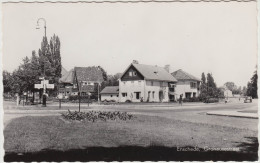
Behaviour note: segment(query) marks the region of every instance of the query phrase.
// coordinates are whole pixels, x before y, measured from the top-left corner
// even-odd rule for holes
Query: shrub
[[[133,115],[129,114],[126,112],[121,112],[117,111],[111,112],[102,111],[98,111],[80,112],[77,111],[71,112],[69,109],[68,112],[64,113],[62,113],[62,117],[68,120],[74,120],[83,121],[83,120],[95,122],[95,121],[100,120],[104,121],[111,120],[124,120],[122,121],[131,120],[133,117]]]
[[[219,99],[217,98],[209,98],[205,100],[204,103],[212,103],[219,102]]]
[[[191,98],[185,98],[184,97],[183,102],[197,102],[202,101],[197,97],[193,97]]]

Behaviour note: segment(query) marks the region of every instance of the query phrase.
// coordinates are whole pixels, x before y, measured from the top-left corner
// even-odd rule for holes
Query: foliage
[[[57,86],[59,78],[61,77],[61,67],[60,46],[60,42],[58,36],[54,35],[51,39],[49,45],[47,38],[44,36],[41,44],[41,48],[38,51],[38,56],[35,51],[32,51],[32,55],[31,58],[27,57],[23,58],[21,65],[17,69],[12,72],[12,74],[5,71],[3,73],[4,81],[4,91],[7,92],[16,93],[22,94],[22,92],[30,91],[34,91],[34,84],[40,83],[39,77],[45,76],[49,81]]]
[[[92,103],[93,101],[94,99],[94,102],[96,98],[97,99],[95,95],[91,95],[90,97],[87,95],[82,95],[81,94],[80,99],[82,103],[88,103],[86,102]],[[77,95],[72,96],[74,95],[70,96],[69,97],[69,101],[74,102],[78,102],[79,98],[79,96]]]
[[[252,98],[258,98],[257,89],[258,89],[257,82],[258,78],[257,71],[255,71],[252,77],[250,82],[248,82],[247,87],[247,93],[246,91],[247,96],[252,96]]]
[[[207,74],[207,78],[206,78],[204,73],[202,73],[201,81],[202,81],[201,85],[200,86],[200,92],[199,99],[202,101],[206,101],[210,99],[208,98],[219,98],[223,97],[223,91],[219,88],[217,88],[217,87],[212,74],[210,73]]]
[[[71,112],[69,109],[68,112],[64,113],[62,113],[62,117],[68,120],[76,120],[80,121],[84,120],[94,122],[99,120],[103,121],[112,120],[124,120],[122,121],[131,120],[133,117],[133,115],[129,114],[126,112],[121,112],[117,111],[111,112],[102,111],[98,111],[80,112],[76,112],[78,111]]]
[[[183,102],[197,102],[201,101],[201,99],[197,97],[194,97],[190,98],[185,98],[184,97]]]

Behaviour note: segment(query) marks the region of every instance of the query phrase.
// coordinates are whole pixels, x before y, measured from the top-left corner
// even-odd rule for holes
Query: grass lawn
[[[32,116],[17,118],[10,122],[4,129],[4,148],[7,154],[10,153],[32,153],[49,150],[61,151],[67,151],[75,149],[84,149],[94,147],[116,148],[125,146],[146,147],[163,147],[167,148],[178,147],[197,147],[203,149],[206,147],[213,148],[228,148],[239,147],[239,150],[243,152],[252,152],[257,154],[257,149],[251,147],[249,138],[257,138],[257,132],[249,130],[198,123],[194,123],[178,120],[169,119],[155,116],[137,115],[133,120],[123,121],[110,121],[104,122],[100,121],[96,122],[80,122],[76,121],[72,122],[65,121],[59,116]]]

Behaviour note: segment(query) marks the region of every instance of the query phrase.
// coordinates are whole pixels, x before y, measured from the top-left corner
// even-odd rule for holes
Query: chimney
[[[170,65],[168,64],[164,66],[164,68],[169,74],[170,72]]]
[[[135,64],[139,64],[140,63],[136,60],[132,60],[134,61],[131,63]]]

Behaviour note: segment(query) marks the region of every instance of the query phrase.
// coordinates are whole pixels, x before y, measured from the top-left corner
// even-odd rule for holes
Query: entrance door
[[[159,91],[159,99],[161,103],[163,99],[163,91]]]

